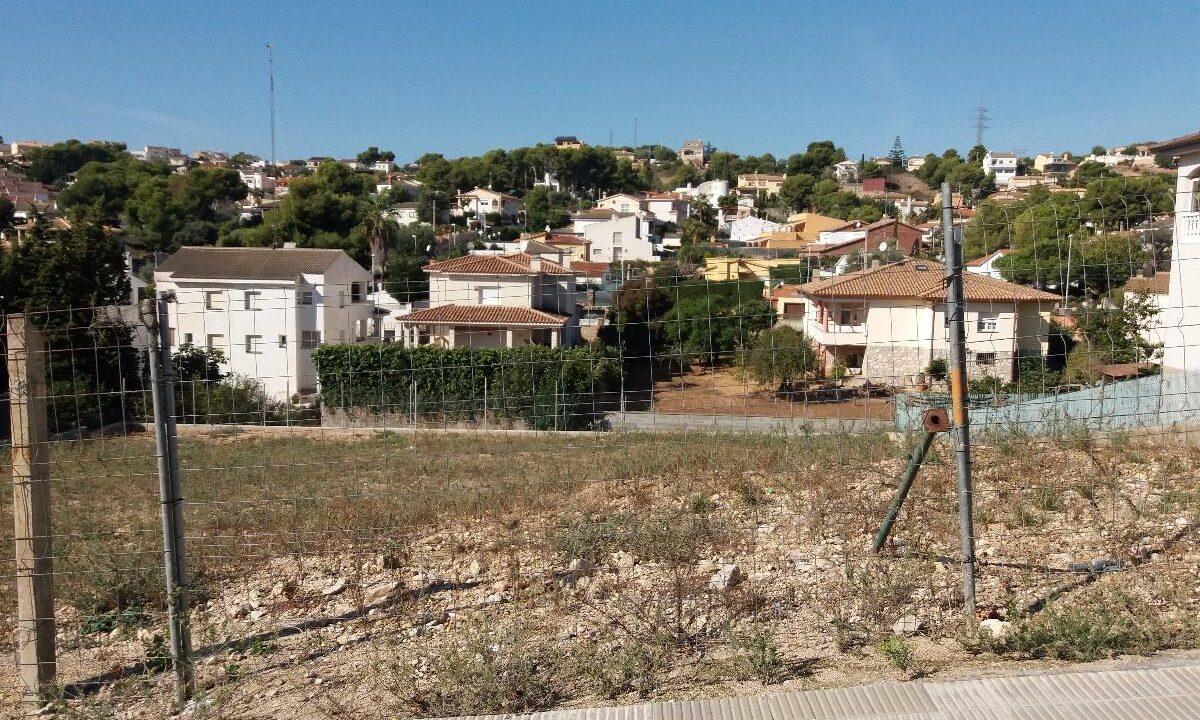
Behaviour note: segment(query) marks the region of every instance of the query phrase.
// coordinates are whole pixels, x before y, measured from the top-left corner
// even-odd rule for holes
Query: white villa
[[[482,220],[492,214],[498,214],[501,223],[516,223],[519,214],[518,199],[508,194],[476,187],[473,191],[457,194],[454,206],[450,209],[450,214],[457,217],[465,215],[471,215]]]
[[[532,344],[554,346],[575,344],[579,334],[579,312],[576,286],[577,272],[572,269],[569,256],[558,263],[541,254],[516,253],[505,255],[471,255],[432,263],[425,268],[430,284],[429,306],[398,318],[405,346],[428,344],[443,347],[515,347]]]
[[[1177,178],[1175,201],[1175,217],[1169,277],[1164,304],[1160,299],[1157,331],[1164,345],[1162,364],[1165,370],[1200,370],[1200,131],[1161,143],[1149,149],[1151,153],[1173,156],[1176,160]]]
[[[794,325],[800,325],[812,341],[826,370],[840,360],[850,375],[859,375],[872,382],[900,386],[914,383],[933,358],[946,357],[947,325],[945,313],[944,266],[928,260],[906,260],[892,264],[813,281],[796,287],[796,295],[803,298],[803,309],[790,308],[786,318]],[[1018,357],[1045,355],[1048,349],[1049,316],[1059,297],[1052,294],[978,274],[964,272],[967,330],[968,376],[992,375],[1006,381],[1014,379]]]
[[[183,247],[158,267],[153,275],[157,291],[174,293],[169,319],[172,350],[185,344],[221,350],[226,359],[223,370],[259,380],[269,394],[280,399],[312,393],[317,390],[317,375],[311,352],[323,342],[361,342],[373,337],[374,306],[369,297],[371,275],[343,251],[328,249]]]
[[[1006,188],[1017,173],[1018,160],[1016,155],[1011,152],[988,151],[982,161],[983,171],[987,174],[994,174],[996,188]]]
[[[655,237],[652,230],[655,219],[652,214],[639,212],[622,212],[610,209],[596,208],[572,216],[574,233],[588,242],[590,249],[589,260],[609,263],[634,260],[656,260],[654,249]]]

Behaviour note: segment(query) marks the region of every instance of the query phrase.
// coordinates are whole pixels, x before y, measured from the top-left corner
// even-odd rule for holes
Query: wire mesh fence
[[[1195,451],[1191,442],[1193,330],[1186,245],[1195,211],[1178,206],[1171,186],[1131,178],[1076,195],[959,210],[948,237],[967,246],[964,321],[973,437],[976,617],[964,617],[953,440],[939,433],[880,552],[871,547],[900,478],[921,441],[920,411],[949,405],[948,317],[942,235],[904,224],[865,225],[786,258],[593,266],[562,251],[482,252],[432,263],[422,284],[383,284],[339,253],[258,249],[185,251],[160,267],[155,288],[170,297],[167,320],[181,496],[193,689],[183,708],[192,717],[428,717],[528,710],[938,674],[953,676],[1018,660],[1025,664],[1184,648],[1196,645]],[[163,499],[151,376],[152,324],[129,307],[27,312],[20,320],[44,335],[45,481],[49,496],[56,671],[42,698],[70,717],[161,717],[177,712],[168,611],[177,598],[165,581]],[[7,626],[17,628],[21,558],[6,553],[1,601]],[[24,688],[17,663],[0,668],[0,701],[17,711]],[[0,509],[6,547],[20,547],[22,505]],[[37,385],[13,383],[12,322],[5,323],[12,398]],[[19,481],[24,467],[6,459],[3,472]],[[611,305],[593,305],[591,290],[610,293]],[[15,654],[20,634],[0,640]]]

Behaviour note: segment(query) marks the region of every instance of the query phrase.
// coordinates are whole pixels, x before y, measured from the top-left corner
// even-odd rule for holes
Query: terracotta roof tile
[[[542,259],[540,274],[531,268],[532,258],[527,252],[502,255],[469,255],[429,264],[424,268],[426,272],[433,272],[454,274],[503,275],[534,275],[538,274],[557,275],[573,275],[577,273],[549,260]]]
[[[941,264],[926,260],[905,260],[900,262],[814,281],[801,286],[801,290],[808,295],[818,297],[920,298],[935,301],[945,301],[944,281],[945,271]],[[1038,301],[1053,302],[1059,300],[1056,295],[976,273],[964,273],[964,292],[968,301]]]
[[[446,305],[437,307],[417,310],[398,319],[405,324],[417,324],[440,323],[462,325],[501,326],[506,325],[528,325],[561,326],[570,318],[566,316],[528,308],[496,305]]]
[[[1166,272],[1159,272],[1154,275],[1149,277],[1141,276],[1135,276],[1130,278],[1127,282],[1124,288],[1126,292],[1144,292],[1157,295],[1165,295],[1169,293],[1170,281],[1170,274]]]
[[[609,267],[609,263],[604,262],[582,261],[573,261],[570,268],[586,276],[599,276],[605,274]]]

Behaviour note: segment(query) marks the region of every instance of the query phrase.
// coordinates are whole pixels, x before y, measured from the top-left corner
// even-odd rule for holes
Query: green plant
[[[81,632],[85,634],[100,633],[109,633],[117,627],[132,627],[148,625],[150,621],[150,616],[144,609],[138,606],[116,609],[87,616],[81,625]]]
[[[985,374],[981,376],[968,381],[968,392],[973,395],[994,395],[1000,392],[1004,386],[1004,382],[998,377],[989,374]]]
[[[933,358],[929,363],[924,370],[925,374],[930,376],[934,381],[944,381],[948,372],[948,364],[946,359],[942,358]]]
[[[517,626],[494,628],[481,625],[474,628],[462,643],[448,648],[426,649],[420,661],[429,669],[418,677],[413,677],[407,663],[396,668],[402,674],[394,688],[406,709],[427,717],[530,712],[551,708],[565,693],[567,658],[557,646],[541,639],[528,629]]]
[[[847,377],[848,371],[846,366],[841,359],[836,359],[833,364],[830,373],[830,378],[839,383]]]
[[[739,652],[738,661],[742,675],[756,678],[766,686],[783,680],[785,673],[785,666],[781,658],[774,633],[767,629],[761,628],[756,630],[747,637],[740,638],[737,643]]]
[[[406,348],[395,344],[322,345],[315,351],[323,407],[408,415],[437,420],[473,420],[483,416],[484,387],[488,387],[488,416],[523,420],[535,429],[570,429],[587,427],[597,416],[596,398],[602,398],[617,376],[618,364],[598,347],[555,348],[536,346],[513,348],[441,348],[429,346]]]
[[[686,503],[686,507],[687,511],[695,515],[702,515],[712,511],[715,506],[709,496],[701,493],[695,493],[688,496]]]
[[[605,697],[614,698],[633,691],[640,698],[645,698],[656,688],[667,661],[664,642],[651,642],[615,641],[611,640],[607,642],[589,645],[580,655],[577,663],[579,673],[592,681],[597,692]]]
[[[162,635],[155,633],[152,639],[145,643],[146,665],[147,669],[153,673],[163,672],[169,668],[171,663],[171,657],[169,652],[165,645]]]
[[[1012,633],[1004,638],[989,641],[989,648],[999,653],[1012,653],[1031,658],[1051,658],[1084,662],[1125,654],[1145,654],[1181,644],[1193,644],[1195,639],[1183,640],[1178,631],[1168,627],[1157,610],[1124,593],[1113,593],[1073,606],[1052,606],[1038,614],[1018,622]]]
[[[915,648],[911,642],[900,636],[891,636],[879,643],[878,650],[892,666],[903,672],[907,672],[915,659]]]

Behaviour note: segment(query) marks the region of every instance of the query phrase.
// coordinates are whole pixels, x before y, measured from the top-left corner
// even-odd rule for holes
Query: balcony
[[[1176,236],[1179,243],[1200,243],[1200,211],[1178,212],[1176,218]]]

